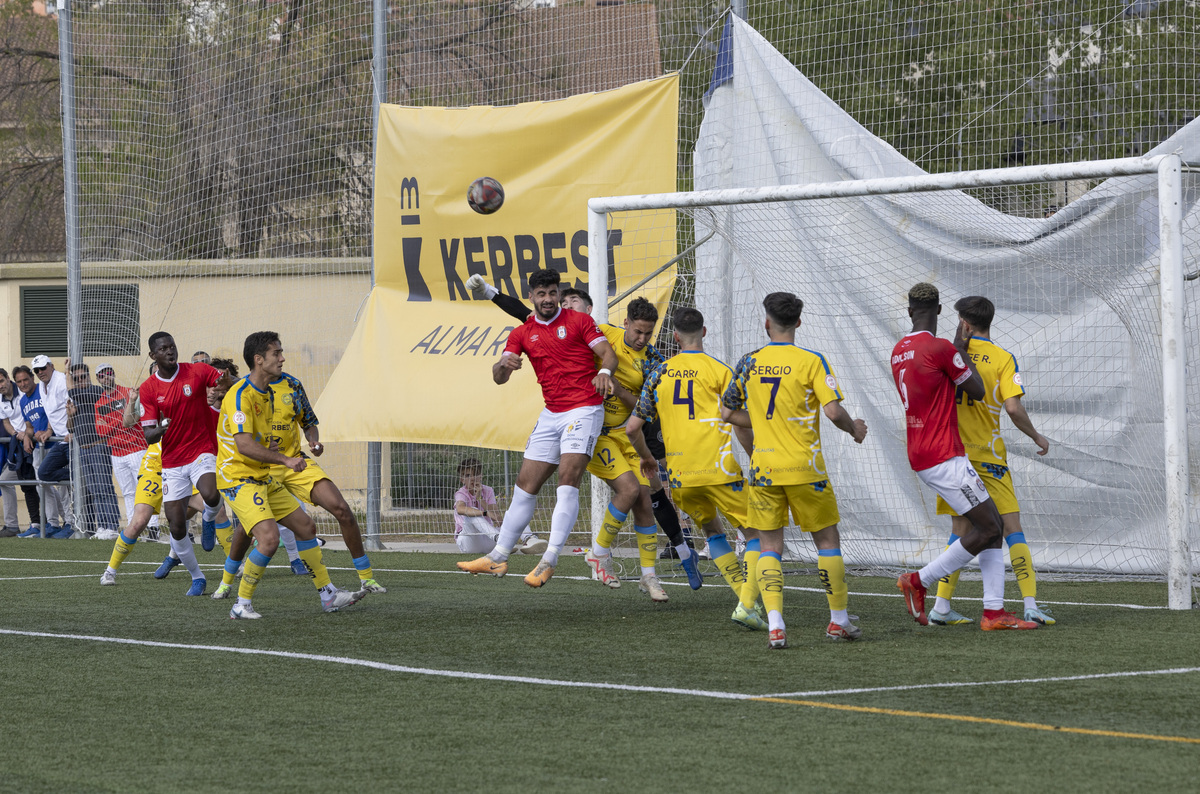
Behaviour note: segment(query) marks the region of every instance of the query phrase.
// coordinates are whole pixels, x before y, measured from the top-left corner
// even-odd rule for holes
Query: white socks
[[[948,547],[934,560],[920,570],[919,575],[923,587],[930,588],[941,578],[948,576],[966,565],[975,556],[962,547],[961,540],[957,540]]]
[[[679,560],[686,560],[693,554],[692,550],[685,542],[674,547],[679,556]]]
[[[536,495],[527,493],[518,487],[514,486],[513,496],[509,507],[504,516],[496,546],[489,556],[494,562],[503,562],[507,560],[523,530],[528,526],[532,518],[536,504]]]
[[[285,548],[289,561],[289,563],[300,558],[294,533],[289,529],[282,525],[278,525],[278,532],[281,544]]]
[[[557,565],[559,554],[576,522],[579,508],[579,488],[571,486],[561,485],[557,488],[557,501],[552,517],[548,548],[541,559],[553,566]]]
[[[181,562],[188,570],[194,580],[204,578],[193,550],[193,545],[191,539],[185,536],[182,540],[177,540],[172,536],[170,543],[171,547],[175,554]]]
[[[983,606],[985,610],[998,610],[1003,609],[1004,599],[1004,577],[1005,571],[1003,550],[999,548],[991,548],[983,550],[976,556],[981,569],[983,584]]]
[[[221,506],[220,498],[216,506],[208,506],[206,503],[202,513],[202,521],[209,522],[213,521]]]

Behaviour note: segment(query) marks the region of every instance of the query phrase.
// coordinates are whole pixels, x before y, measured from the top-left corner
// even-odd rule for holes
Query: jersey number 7
[[[774,413],[776,397],[781,383],[781,378],[777,377],[763,377],[759,380],[762,384],[771,384],[771,390],[768,405],[766,412],[766,419],[771,419]]]

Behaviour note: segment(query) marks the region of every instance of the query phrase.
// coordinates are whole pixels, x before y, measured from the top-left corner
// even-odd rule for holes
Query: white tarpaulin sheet
[[[951,521],[935,514],[933,494],[912,474],[906,459],[903,412],[891,378],[889,355],[898,338],[910,330],[905,296],[912,283],[929,280],[941,289],[944,308],[939,332],[948,339],[954,332],[956,298],[984,294],[998,306],[992,338],[1017,356],[1028,393],[1024,401],[1036,426],[1053,443],[1049,456],[1037,457],[1033,443],[1002,419],[1025,530],[1039,568],[1161,574],[1166,569],[1161,352],[1158,333],[1158,225],[1156,176],[1110,178],[1048,219],[1002,213],[962,191],[721,208],[696,213],[697,238],[715,218],[719,234],[697,251],[696,303],[707,319],[707,350],[732,366],[741,355],[765,343],[760,300],[772,290],[794,291],[806,302],[797,344],[824,353],[838,372],[850,412],[867,420],[871,434],[861,447],[824,421],[822,443],[842,515],[842,545],[848,564],[912,565],[931,558],[945,544]],[[921,169],[859,124],[813,85],[749,25],[733,16],[726,29],[695,153],[695,190],[771,186],[923,174]],[[1195,270],[1200,221],[1192,205],[1197,181],[1185,175],[1185,271]],[[1184,162],[1200,163],[1200,128],[1193,122],[1151,153],[1181,152]],[[1194,325],[1200,282],[1188,283],[1188,356],[1200,357]],[[788,544],[793,551],[814,554],[808,541]],[[1189,372],[1188,397],[1200,396]]]

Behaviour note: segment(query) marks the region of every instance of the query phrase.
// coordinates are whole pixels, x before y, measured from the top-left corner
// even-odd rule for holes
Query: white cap
[[[31,368],[35,370],[39,369],[51,364],[51,361],[49,357],[44,355],[39,355],[34,357],[31,364]]]
[[[107,369],[115,373],[115,369],[112,364],[106,363],[101,363],[94,369],[97,374]]]

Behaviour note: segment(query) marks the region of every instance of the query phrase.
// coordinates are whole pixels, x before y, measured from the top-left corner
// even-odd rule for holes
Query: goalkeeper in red
[[[579,486],[604,422],[604,398],[613,393],[612,375],[617,366],[617,356],[607,339],[588,315],[559,307],[560,274],[551,268],[534,272],[529,279],[529,297],[535,313],[510,333],[501,357],[492,367],[493,382],[503,386],[522,365],[522,355],[528,356],[542,388],[545,406],[530,436],[509,508],[506,512],[494,550],[489,555],[456,565],[460,570],[474,574],[506,575],[508,556],[533,515],[537,493],[554,472],[558,472],[557,501],[552,517],[549,545],[536,569],[524,578],[530,587],[541,587],[551,579],[562,548],[578,516]],[[594,355],[601,359],[601,367],[597,373]]]
[[[912,470],[956,512],[970,523],[966,531],[934,560],[917,572],[902,575],[896,584],[904,596],[909,613],[921,626],[930,623],[925,607],[926,590],[941,579],[955,573],[977,556],[982,573],[984,592],[984,616],[980,626],[985,630],[1036,629],[1039,624],[1017,618],[1003,609],[1005,563],[1000,545],[1003,533],[1001,516],[987,489],[966,456],[959,432],[955,400],[958,387],[970,400],[984,400],[984,384],[970,359],[970,337],[961,321],[958,326],[953,344],[935,336],[941,307],[938,289],[929,283],[916,283],[908,293],[912,331],[903,337],[893,350],[891,362],[895,383],[906,414],[908,456]]]
[[[1050,442],[1036,430],[1021,401],[1025,389],[1015,356],[995,343],[991,337],[991,325],[995,312],[994,304],[984,296],[971,296],[958,300],[954,307],[970,344],[969,357],[983,381],[985,395],[983,400],[974,400],[960,391],[957,396],[957,416],[960,434],[968,458],[985,485],[1000,514],[1012,569],[1023,597],[1025,620],[1051,626],[1056,622],[1049,612],[1040,608],[1036,600],[1036,575],[1020,521],[1019,507],[1007,458],[1005,443],[999,432],[1001,409],[1007,412],[1014,425],[1038,445],[1038,455],[1047,455]],[[935,625],[958,625],[974,622],[953,610],[950,602],[958,581],[958,573],[940,581],[935,605],[928,617]],[[971,526],[939,496],[937,504],[938,515],[952,515],[952,533],[947,544],[951,544]]]

